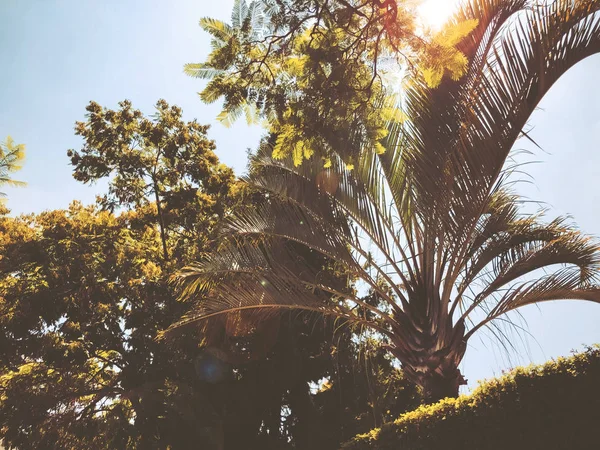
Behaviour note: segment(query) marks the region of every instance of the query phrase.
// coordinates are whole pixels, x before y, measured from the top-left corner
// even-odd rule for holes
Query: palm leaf
[[[231,21],[233,28],[241,28],[244,22],[248,16],[249,9],[246,0],[234,0],[234,5],[233,7]]]
[[[211,80],[223,73],[223,71],[218,69],[213,68],[205,64],[199,63],[189,63],[184,65],[184,73],[189,76],[193,77],[207,80]]]
[[[215,38],[219,41],[223,43],[228,41],[232,37],[234,32],[234,28],[222,21],[211,18],[206,17],[201,19],[199,23],[202,29],[211,34]]]

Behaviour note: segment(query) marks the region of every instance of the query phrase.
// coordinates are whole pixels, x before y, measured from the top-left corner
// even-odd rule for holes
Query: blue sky
[[[0,139],[10,134],[16,141],[27,145],[27,164],[17,177],[29,183],[26,189],[4,189],[9,196],[8,205],[15,214],[67,207],[74,198],[89,204],[104,186],[84,186],[72,180],[66,150],[80,148],[82,141],[73,134],[74,121],[83,119],[86,104],[92,99],[110,108],[126,98],[147,114],[152,114],[155,101],[162,98],[183,108],[185,118],[213,124],[209,134],[216,142],[220,159],[240,173],[245,169],[247,148],[254,148],[262,130],[239,123],[230,130],[214,121],[220,106],[202,104],[196,94],[203,86],[200,81],[186,77],[182,72],[184,62],[201,62],[209,51],[209,39],[198,26],[198,18],[205,16],[227,19],[233,0],[126,0],[81,1],[75,0],[1,0],[0,57],[3,66],[0,75]],[[600,237],[600,89],[597,81],[600,74],[600,55],[582,62],[557,83],[531,120],[532,136],[543,147],[544,153],[521,141],[518,146],[536,151],[532,159],[540,162],[526,167],[533,181],[517,185],[518,191],[530,199],[545,202],[550,216],[568,213],[583,231]],[[600,306],[586,303],[557,302],[523,310],[530,332],[536,339],[529,339],[530,350],[508,361],[496,344],[473,339],[462,367],[471,387],[477,379],[490,377],[518,363],[541,362],[552,357],[568,354],[570,350],[600,341]]]

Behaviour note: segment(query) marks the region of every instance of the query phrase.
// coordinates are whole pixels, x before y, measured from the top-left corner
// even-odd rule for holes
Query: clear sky
[[[209,49],[209,38],[198,26],[198,18],[205,16],[227,19],[234,0],[0,0],[0,62],[0,139],[10,134],[16,141],[27,145],[27,164],[17,178],[29,183],[26,189],[4,189],[9,197],[8,205],[14,214],[66,207],[74,198],[90,204],[103,186],[84,186],[72,180],[66,150],[80,148],[82,142],[73,132],[74,121],[83,119],[86,105],[91,99],[113,109],[121,99],[130,99],[137,108],[151,115],[155,101],[162,98],[183,108],[185,118],[211,124],[210,137],[216,141],[220,158],[239,173],[245,169],[247,148],[254,148],[262,131],[240,123],[228,130],[214,120],[219,111],[219,105],[204,106],[195,94],[204,87],[200,81],[186,77],[182,72],[184,62],[202,62]],[[521,141],[518,146],[536,151],[531,160],[541,161],[526,168],[533,182],[520,184],[516,189],[528,198],[545,202],[551,216],[568,213],[585,233],[600,236],[600,87],[600,57],[596,56],[581,63],[556,84],[532,119],[532,136],[543,147],[544,153]],[[490,377],[518,363],[540,362],[600,341],[600,305],[569,302],[557,302],[523,310],[534,339],[529,339],[530,350],[508,362],[496,345],[473,338],[462,369],[472,386],[478,379]],[[426,10],[434,23],[449,8],[447,0],[431,0]]]

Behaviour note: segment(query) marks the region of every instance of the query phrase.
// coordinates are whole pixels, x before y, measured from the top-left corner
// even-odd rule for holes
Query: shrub
[[[484,382],[472,394],[454,399],[449,398],[402,415],[397,420],[367,434],[357,436],[343,446],[343,450],[430,450],[445,449],[475,450],[558,449],[562,450],[589,449],[600,449],[600,346],[594,346],[568,358],[559,358],[542,365],[518,368],[499,378]]]

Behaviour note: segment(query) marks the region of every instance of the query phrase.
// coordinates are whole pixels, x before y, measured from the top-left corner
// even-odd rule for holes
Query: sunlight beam
[[[423,26],[428,27],[434,30],[439,30],[445,22],[449,19],[456,9],[458,4],[458,0],[425,0],[418,8],[418,13],[422,22]]]

